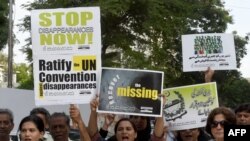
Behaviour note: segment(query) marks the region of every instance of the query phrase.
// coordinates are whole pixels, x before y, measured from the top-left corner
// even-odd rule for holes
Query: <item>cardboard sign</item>
[[[33,10],[31,15],[33,56],[34,79],[35,105],[47,105],[70,104],[78,104],[89,103],[91,99],[98,91],[100,81],[99,81],[101,70],[101,46],[100,13],[100,9],[97,7],[88,7],[82,8],[45,9]]]
[[[218,101],[218,100],[216,84],[215,82],[211,83],[206,83],[202,84],[179,87],[167,89],[164,89],[163,92],[166,96],[167,101],[163,109],[165,117],[165,119],[169,124],[169,129],[172,130],[180,130],[196,128],[203,127],[206,125],[207,117],[211,110],[219,106]]]
[[[236,57],[235,52],[234,39],[232,34],[221,34],[218,33],[214,34],[198,34],[186,35],[182,35],[182,43],[183,65],[183,70],[184,72],[195,71],[205,71],[209,67],[214,70],[228,70],[237,69],[236,64]]]
[[[163,72],[156,71],[142,70],[123,69],[107,68],[103,68],[102,73],[100,89],[99,102],[98,112],[112,113],[119,114],[139,115],[144,116],[153,116],[157,117],[161,116],[162,102],[162,98],[157,95],[161,93],[162,89],[163,77]]]

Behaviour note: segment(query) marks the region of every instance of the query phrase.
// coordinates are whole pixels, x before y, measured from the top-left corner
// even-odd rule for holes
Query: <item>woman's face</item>
[[[211,125],[211,132],[213,136],[216,140],[221,140],[223,139],[224,141],[224,124],[227,122],[223,114],[219,114],[214,117],[213,122]]]
[[[39,141],[40,138],[41,140],[42,136],[43,138],[44,132],[40,132],[34,123],[30,121],[23,123],[22,127],[21,128],[20,135],[21,141]]]
[[[118,126],[117,129],[116,133],[116,137],[118,141],[134,141],[137,136],[137,134],[134,129],[132,125],[129,121],[121,121]]]
[[[198,141],[198,137],[200,133],[199,129],[197,128],[192,128],[194,129],[181,130],[180,133],[181,139],[184,141]]]

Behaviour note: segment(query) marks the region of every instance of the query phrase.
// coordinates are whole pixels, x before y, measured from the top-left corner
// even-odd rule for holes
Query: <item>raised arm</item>
[[[209,66],[208,68],[205,72],[205,82],[207,83],[212,81],[212,78],[214,74],[214,70],[212,70]]]
[[[94,98],[90,103],[91,112],[90,114],[88,126],[88,129],[90,137],[93,137],[98,131],[97,118],[97,114],[96,110],[98,106],[99,102],[98,101],[98,97]]]
[[[109,126],[113,123],[115,116],[114,114],[105,114],[104,121],[104,123],[102,127],[99,132],[102,137],[105,138],[107,137],[108,131]]]
[[[164,120],[164,115],[163,113],[161,117],[157,117],[156,120],[154,130],[154,137],[155,135],[158,139],[159,138],[163,139],[164,137],[164,122],[165,118]],[[163,97],[163,104],[165,104],[166,98],[163,94],[160,94],[159,97]]]
[[[74,123],[76,123],[79,129],[81,141],[91,141],[91,140],[86,127],[81,117],[80,111],[79,110],[76,105],[71,104],[70,107],[69,111],[70,115],[71,118]]]

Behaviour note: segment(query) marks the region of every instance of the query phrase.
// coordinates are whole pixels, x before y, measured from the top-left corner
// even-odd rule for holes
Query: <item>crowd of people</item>
[[[169,130],[163,115],[162,117],[157,117],[153,120],[155,121],[152,129],[152,117],[130,115],[130,116],[120,118],[115,124],[114,129],[114,136],[107,136],[109,127],[114,121],[115,115],[106,113],[104,122],[102,127],[98,129],[98,116],[97,109],[99,102],[97,95],[90,103],[91,112],[89,118],[88,126],[86,126],[81,116],[80,109],[75,105],[71,104],[69,107],[69,116],[62,112],[57,112],[50,114],[45,108],[37,107],[31,110],[29,115],[28,115],[22,119],[18,127],[18,135],[19,141],[72,141],[69,136],[71,128],[70,123],[70,119],[79,133],[79,140],[82,141],[224,141],[224,125],[250,125],[250,103],[240,104],[235,110],[225,107],[219,107],[214,109],[209,113],[205,127],[201,128],[196,128],[174,131]],[[0,141],[12,141],[10,134],[14,126],[14,117],[12,111],[4,108],[0,108]],[[214,72],[209,68],[205,73],[205,82],[210,82]]]
[[[98,105],[98,97],[91,101],[91,112],[89,120],[88,127],[86,127],[84,122],[81,117],[80,110],[74,105],[70,105],[69,111],[70,115],[69,116],[64,113],[53,113],[51,116],[45,108],[36,108],[31,111],[30,114],[22,119],[18,127],[18,135],[20,141],[71,141],[69,136],[70,128],[70,120],[72,120],[77,126],[78,131],[80,135],[79,141],[152,141],[224,141],[224,125],[250,125],[250,103],[241,104],[233,111],[232,109],[225,107],[219,107],[212,110],[208,116],[205,128],[195,128],[176,131],[163,130],[168,127],[164,127],[164,117],[156,117],[153,131],[151,131],[151,118],[142,116],[131,116],[122,118],[116,122],[114,129],[114,136],[107,137],[108,129],[112,122],[114,117],[110,118],[107,114],[105,118],[105,122],[102,128],[98,129],[98,121],[96,109]],[[12,141],[10,134],[14,126],[13,112],[8,109],[0,109],[0,141]],[[169,132],[173,132],[173,137],[169,138]]]
[[[155,120],[155,124],[152,132],[150,119],[152,118],[141,116],[131,116],[122,118],[116,122],[114,129],[114,136],[107,137],[108,129],[109,125],[113,122],[114,117],[106,116],[105,118],[105,122],[102,128],[98,129],[98,121],[96,109],[98,105],[98,97],[97,97],[91,101],[91,112],[89,120],[88,127],[86,127],[84,122],[81,117],[80,110],[74,105],[70,105],[69,111],[70,115],[69,116],[64,113],[53,113],[51,116],[45,108],[36,108],[31,111],[30,114],[22,119],[18,127],[18,135],[20,141],[70,141],[69,135],[70,129],[70,119],[77,125],[77,128],[80,135],[79,140],[84,141],[155,141],[172,141],[170,140],[179,141],[224,141],[224,126],[229,124],[246,125],[250,125],[250,103],[241,104],[233,111],[232,109],[225,107],[219,107],[212,110],[208,116],[205,128],[197,128],[175,131],[166,130],[167,127],[164,127],[164,117],[157,117]],[[11,141],[10,134],[14,126],[13,112],[8,109],[0,109],[0,141]],[[169,132],[173,133],[174,137],[168,138]]]

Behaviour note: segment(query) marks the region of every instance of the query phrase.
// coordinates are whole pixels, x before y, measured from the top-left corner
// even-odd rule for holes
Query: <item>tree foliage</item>
[[[9,23],[8,16],[9,9],[8,6],[8,0],[2,0],[0,3],[0,50],[2,50],[7,43],[8,37],[8,21]]]
[[[8,56],[2,52],[0,52],[0,65],[3,65],[3,70],[7,72],[7,68]]]
[[[101,11],[102,55],[102,65],[106,67],[118,67],[160,70],[165,72],[164,77],[164,87],[170,87],[187,85],[200,83],[204,82],[202,72],[196,72],[182,73],[181,35],[185,34],[204,33],[223,33],[227,29],[227,25],[232,23],[232,18],[224,7],[223,1],[217,0],[166,0],[105,0],[56,0],[47,0],[45,1],[38,1],[24,6],[29,10],[36,9],[59,8],[75,7],[94,6],[100,6]],[[231,83],[236,79],[240,78],[241,74],[237,71],[218,71],[218,89],[219,93],[223,98],[227,83]],[[246,54],[246,50],[245,46],[249,39],[238,36],[236,32],[234,33],[236,50],[237,66],[240,67],[240,61]],[[21,26],[23,31],[30,31],[30,18],[28,15]],[[30,49],[31,40],[27,39],[28,43],[24,49],[31,61],[31,47]]]
[[[22,83],[28,79],[30,74],[31,74],[31,66],[30,68],[27,64],[23,63],[19,63],[21,64],[17,64],[15,67],[15,70],[17,74],[17,81],[18,83]]]

